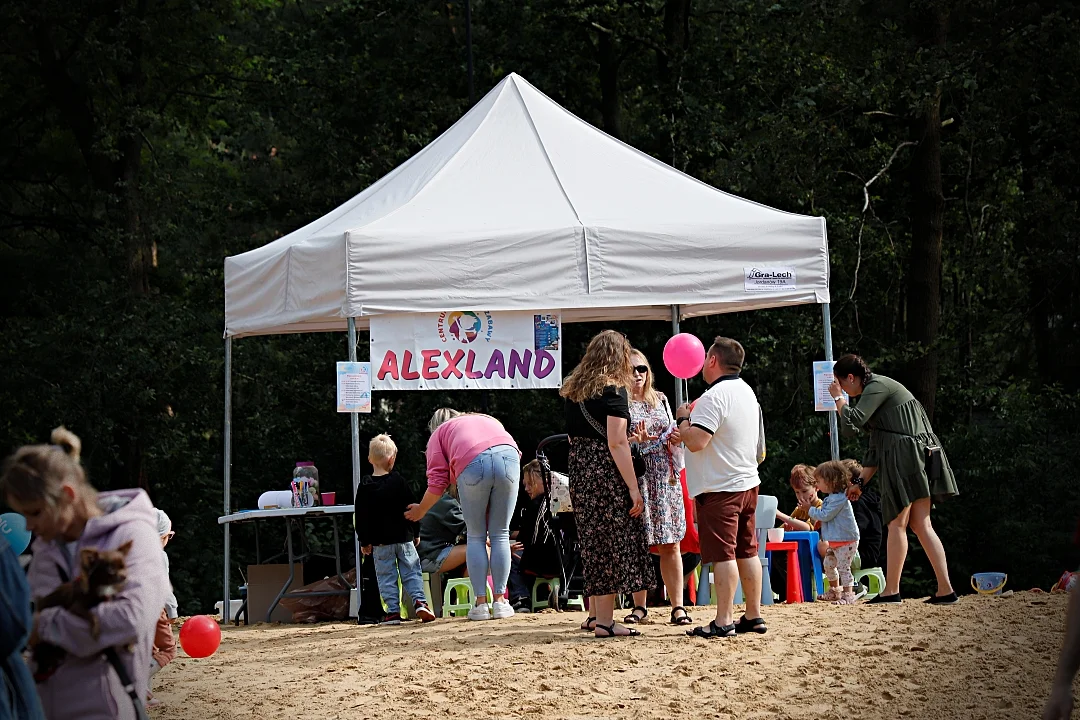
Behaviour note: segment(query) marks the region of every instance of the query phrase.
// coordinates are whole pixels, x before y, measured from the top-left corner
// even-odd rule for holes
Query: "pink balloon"
[[[688,379],[700,372],[704,364],[706,353],[702,343],[696,336],[688,333],[680,333],[669,339],[666,344],[663,353],[663,358],[665,366],[672,375],[681,379]]]

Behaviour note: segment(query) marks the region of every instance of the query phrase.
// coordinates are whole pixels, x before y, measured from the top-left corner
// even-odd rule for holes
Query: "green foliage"
[[[836,350],[860,352],[888,375],[929,349],[909,342],[907,280],[911,261],[911,123],[940,93],[945,206],[936,430],[943,437],[963,494],[935,513],[958,587],[970,571],[1005,569],[1016,586],[1047,585],[1072,562],[1068,541],[1080,498],[1069,472],[1078,465],[1080,268],[1077,246],[1078,79],[1073,40],[1080,26],[1073,3],[823,1],[767,3],[708,0],[473,0],[476,85],[481,94],[513,70],[580,116],[695,177],[755,201],[828,219]],[[12,0],[0,7],[0,289],[1,449],[40,440],[61,421],[83,436],[90,476],[100,488],[142,486],[174,518],[178,535],[170,547],[174,583],[185,608],[206,610],[220,593],[223,370],[222,340],[223,259],[278,238],[348,199],[422,148],[468,109],[463,3],[422,0],[235,0],[225,3],[155,0],[71,3]],[[326,489],[349,495],[348,419],[333,412],[333,362],[346,356],[343,335],[251,338],[235,342],[233,507],[251,507],[262,490],[283,486],[296,459],[316,460]],[[821,461],[829,450],[825,418],[812,414],[811,361],[824,357],[817,307],[691,319],[683,327],[705,339],[720,333],[743,339],[749,354],[747,373],[765,406],[769,444],[764,489],[788,498],[783,479],[792,463]],[[402,448],[401,469],[420,485],[426,418],[439,405],[488,410],[503,419],[529,456],[539,439],[561,430],[561,404],[554,392],[388,393],[361,423],[361,440],[387,430]],[[658,367],[667,323],[620,324]],[[927,12],[949,11],[947,43],[931,48],[922,37]],[[570,368],[598,325],[571,326],[563,364]],[[913,550],[907,591],[927,590],[928,568]]]

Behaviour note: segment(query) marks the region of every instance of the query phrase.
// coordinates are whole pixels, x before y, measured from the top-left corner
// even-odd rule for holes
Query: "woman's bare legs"
[[[937,582],[937,596],[948,595],[954,591],[949,577],[946,555],[940,539],[931,523],[930,514],[932,503],[930,498],[922,498],[914,502],[910,507],[909,525],[918,538],[934,570]]]
[[[899,593],[900,579],[908,551],[907,529],[911,509],[909,505],[895,518],[888,524],[888,552],[886,574],[886,581],[883,595],[894,595]]]

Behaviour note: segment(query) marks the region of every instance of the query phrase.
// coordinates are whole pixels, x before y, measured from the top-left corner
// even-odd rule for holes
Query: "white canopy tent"
[[[564,322],[672,318],[676,332],[680,318],[809,303],[823,304],[827,358],[832,356],[829,322],[829,263],[825,219],[784,212],[721,192],[611,137],[567,111],[516,74],[510,74],[447,131],[405,163],[329,214],[267,245],[225,260],[226,410],[225,449],[225,515],[230,513],[231,457],[231,339],[253,335],[348,330],[350,359],[355,359],[355,331],[376,314],[437,311],[465,307],[490,311],[560,309]],[[225,607],[229,607],[229,528],[225,525]],[[358,423],[353,414],[354,487],[359,473]]]
[[[349,316],[365,327],[370,314],[433,311],[465,305],[491,311],[562,308],[564,320],[667,319],[672,304],[681,305],[683,317],[796,304],[829,302],[828,256],[824,218],[787,213],[723,193],[611,137],[573,115],[512,73],[446,132],[404,164],[326,216],[263,247],[225,260],[226,336],[346,329]],[[745,272],[752,267],[786,267],[794,271],[793,282],[774,291],[746,291]]]

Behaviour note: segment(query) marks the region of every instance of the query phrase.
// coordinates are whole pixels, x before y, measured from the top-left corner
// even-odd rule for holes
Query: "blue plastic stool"
[[[821,537],[817,531],[785,531],[784,536],[784,541],[797,541],[799,545],[799,563],[803,573],[803,594],[807,601],[815,599],[824,592],[822,559],[816,550]]]

